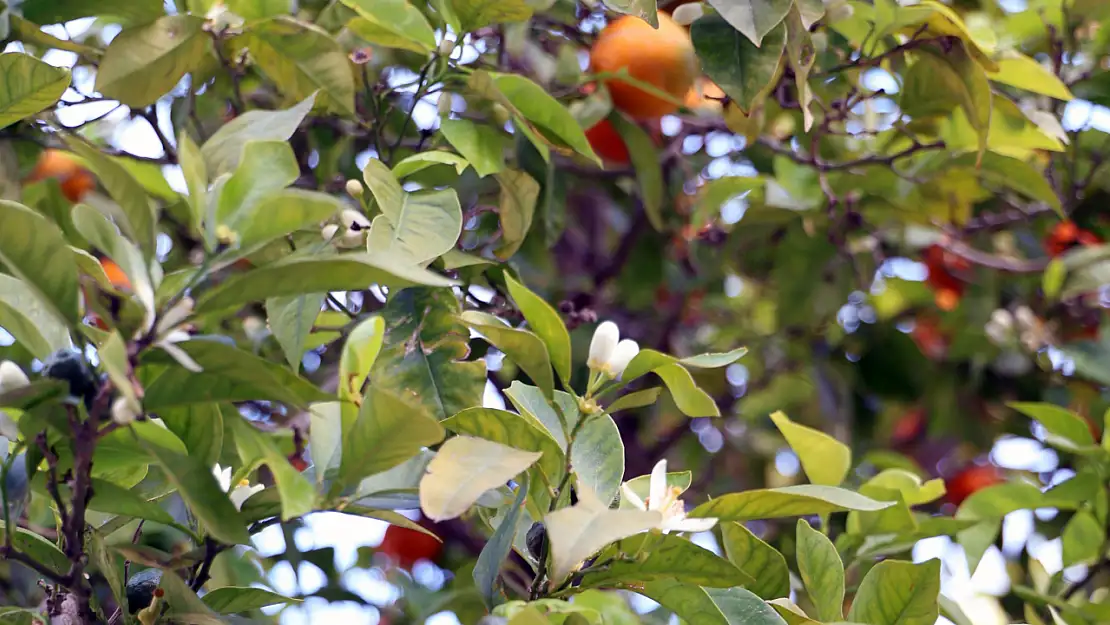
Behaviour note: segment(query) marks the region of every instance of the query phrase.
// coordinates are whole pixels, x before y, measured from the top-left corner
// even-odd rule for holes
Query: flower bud
[[[611,321],[605,321],[598,326],[591,341],[587,363],[588,367],[593,370],[605,370],[619,341],[619,327]]]
[[[639,347],[637,342],[629,339],[620,340],[609,359],[609,374],[614,378],[620,378],[630,362],[639,352]]]
[[[445,57],[449,57],[455,48],[455,41],[445,38],[439,43],[437,50],[438,54]]]
[[[0,392],[5,392],[21,388],[29,384],[29,379],[20,367],[15,363],[9,360],[0,362]]]
[[[347,194],[356,199],[360,198],[363,194],[364,190],[361,182],[355,179],[350,179],[346,181],[345,189]]]
[[[672,12],[672,19],[681,26],[688,26],[704,15],[704,6],[699,2],[695,3],[685,4],[678,7]]]
[[[437,112],[442,117],[446,117],[452,112],[453,102],[453,97],[451,93],[444,92],[439,95],[437,102]]]
[[[358,231],[367,230],[370,226],[370,221],[362,212],[352,209],[344,209],[340,215],[340,220],[343,226],[349,230]]]
[[[130,425],[142,412],[141,406],[134,400],[124,396],[120,396],[111,404],[111,416],[113,421],[122,426]]]

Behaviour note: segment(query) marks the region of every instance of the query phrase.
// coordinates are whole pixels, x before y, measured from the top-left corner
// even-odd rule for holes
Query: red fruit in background
[[[911,333],[911,337],[925,356],[934,360],[940,360],[946,355],[949,344],[949,339],[940,326],[936,319],[929,317],[923,317],[917,319]]]
[[[417,561],[424,560],[435,561],[441,552],[443,545],[436,538],[415,530],[391,524],[387,529],[381,543],[377,548],[377,552],[385,555],[398,567],[409,571]]]
[[[1056,257],[1077,246],[1092,246],[1102,244],[1102,240],[1099,236],[1087,230],[1081,229],[1072,221],[1061,221],[1053,227],[1043,240],[1044,249],[1049,256]]]
[[[990,465],[973,465],[963,470],[950,479],[946,481],[947,497],[948,501],[958,506],[968,497],[981,489],[1005,482],[1004,477],[997,467]]]
[[[925,410],[918,407],[908,411],[896,420],[891,432],[891,445],[896,448],[910,445],[925,433],[927,423]]]
[[[61,150],[47,149],[42,152],[33,170],[27,179],[27,183],[55,177],[59,183],[64,196],[71,202],[76,203],[82,200],[87,193],[96,187],[96,180],[89,171],[83,168],[67,153]]]
[[[956,307],[966,288],[966,282],[959,274],[971,270],[971,264],[968,260],[946,250],[938,245],[933,245],[925,249],[923,260],[928,270],[926,282],[935,291],[937,306],[943,310],[950,311]]]
[[[585,132],[586,137],[594,151],[605,161],[617,164],[627,164],[630,160],[630,155],[627,147],[621,136],[607,119],[603,119]]]

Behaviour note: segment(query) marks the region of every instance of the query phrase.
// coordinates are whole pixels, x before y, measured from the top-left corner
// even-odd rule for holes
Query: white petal
[[[641,510],[647,510],[647,506],[643,500],[634,492],[629,487],[627,483],[623,483],[621,487],[623,499],[635,507]]]
[[[264,486],[260,484],[255,485],[240,485],[235,487],[229,494],[229,498],[237,510],[241,510],[243,503],[256,493],[264,489]]]
[[[0,435],[12,441],[16,441],[19,435],[18,426],[16,422],[12,417],[2,410],[0,410]]]
[[[172,357],[183,367],[192,372],[197,373],[202,372],[203,368],[187,353],[182,349],[170,342],[164,340],[156,344]]]
[[[328,224],[322,228],[321,232],[321,236],[327,241],[331,241],[335,237],[339,230],[338,226],[334,224]]]
[[[142,408],[135,400],[121,395],[112,403],[110,412],[113,421],[120,425],[128,425],[135,421],[138,416],[142,413]]]
[[[14,390],[29,385],[29,378],[17,364],[9,360],[5,360],[0,363],[0,392],[4,392]]]
[[[652,470],[650,479],[649,502],[649,509],[662,511],[665,503],[667,492],[667,463],[664,458],[656,463]]]
[[[605,321],[597,327],[591,341],[587,364],[590,369],[598,370],[607,366],[619,341],[619,327],[611,321]]]
[[[230,490],[232,473],[231,467],[224,468],[217,464],[213,467],[212,473],[223,491],[226,492]]]
[[[639,347],[637,342],[629,339],[620,340],[609,359],[609,369],[612,375],[616,378],[620,378],[629,363],[639,353]]]
[[[167,333],[168,330],[178,325],[191,315],[195,304],[194,300],[190,297],[184,297],[160,318],[157,325],[157,334],[161,335]]]
[[[695,533],[709,530],[715,526],[718,520],[715,518],[683,518],[677,518],[665,519],[661,529],[666,532],[670,531]]]

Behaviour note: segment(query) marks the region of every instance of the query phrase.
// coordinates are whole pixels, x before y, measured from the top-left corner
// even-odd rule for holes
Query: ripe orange
[[[1077,246],[1092,246],[1101,244],[1102,240],[1099,236],[1087,230],[1079,228],[1075,223],[1069,220],[1058,222],[1044,238],[1043,245],[1047,253],[1052,257],[1056,257]]]
[[[933,245],[926,249],[922,259],[928,270],[926,282],[935,292],[935,297],[938,308],[946,311],[950,311],[956,308],[966,288],[966,281],[957,275],[971,270],[971,265],[969,261],[946,250],[938,245]]]
[[[79,202],[84,196],[96,186],[96,182],[92,174],[83,168],[70,156],[64,151],[52,149],[47,149],[41,153],[35,167],[28,177],[27,182],[33,182],[50,178],[57,179],[66,198],[73,203]]]
[[[722,101],[725,94],[717,84],[703,76],[699,77],[687,93],[684,99],[684,106],[694,111],[715,112],[719,113],[723,107]]]
[[[623,16],[610,23],[599,35],[591,51],[590,68],[593,73],[617,72],[627,68],[628,75],[637,80],[649,84],[681,101],[693,85],[697,74],[698,64],[693,45],[688,33],[664,12],[658,12],[659,28],[655,29],[639,17]],[[677,110],[677,104],[651,94],[637,87],[616,79],[607,79],[606,83],[615,107],[635,118],[644,119],[657,118]]]
[[[974,465],[965,469],[946,482],[947,500],[958,506],[968,497],[979,490],[1004,482],[1004,478],[1000,471],[993,465]]]
[[[377,548],[377,552],[388,556],[392,562],[402,569],[411,570],[414,564],[421,560],[434,561],[442,550],[443,544],[431,536],[415,530],[391,524],[387,529],[381,543]]]
[[[624,140],[612,125],[608,119],[603,119],[587,130],[585,134],[592,148],[603,160],[616,164],[627,164],[630,160],[630,155]]]
[[[132,289],[132,285],[128,277],[118,265],[108,257],[101,257],[99,261],[106,275],[113,286],[121,290],[128,291]]]

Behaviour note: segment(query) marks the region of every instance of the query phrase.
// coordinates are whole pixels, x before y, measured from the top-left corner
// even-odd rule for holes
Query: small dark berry
[[[527,534],[526,543],[530,555],[537,560],[541,559],[545,554],[546,532],[543,522],[537,522],[532,525]]]
[[[133,614],[140,610],[149,606],[160,584],[162,576],[162,570],[155,568],[149,568],[138,572],[131,576],[126,585],[125,589],[129,611]]]
[[[98,390],[98,384],[93,372],[81,353],[73,350],[61,350],[51,355],[46,361],[43,371],[43,376],[68,382],[71,396],[83,399],[86,405],[90,405]]]

